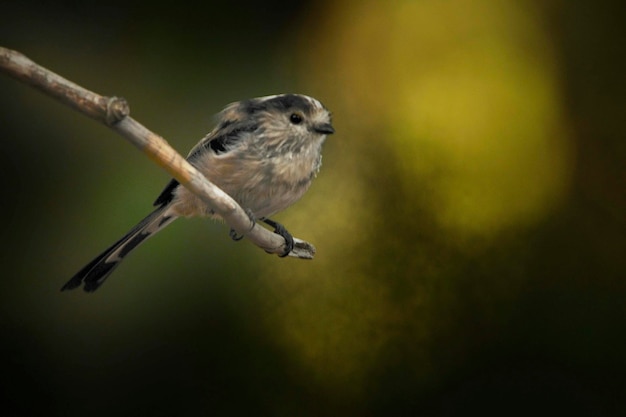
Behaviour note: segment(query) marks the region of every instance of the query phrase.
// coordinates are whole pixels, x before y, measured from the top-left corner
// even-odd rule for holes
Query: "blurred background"
[[[213,127],[213,117],[227,102],[284,91],[313,95],[333,111],[337,133],[327,140],[321,174],[301,202],[276,217],[295,235],[314,243],[319,250],[313,262],[269,256],[248,242],[231,242],[226,225],[204,220],[179,220],[131,255],[96,294],[58,292],[69,277],[146,215],[169,177],[114,132],[5,75],[0,75],[0,173],[2,180],[0,314],[3,407],[12,415],[108,416],[113,415],[235,416],[542,415],[611,416],[626,415],[626,150],[625,16],[623,2],[404,0],[389,2],[340,0],[312,2],[242,1],[205,6],[151,2],[55,2],[53,6],[27,0],[2,5],[0,45],[21,51],[40,64],[97,93],[126,97],[133,116],[184,154]]]

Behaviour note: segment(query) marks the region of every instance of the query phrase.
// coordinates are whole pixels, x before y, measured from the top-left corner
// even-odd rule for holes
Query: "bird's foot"
[[[240,241],[244,236],[245,235],[239,235],[235,230],[231,228],[229,232],[229,235],[232,240],[236,241]],[[245,209],[245,211],[252,223],[252,225],[250,229],[251,230],[253,229],[256,223],[256,217],[255,217],[253,212],[249,209]]]
[[[274,233],[278,234],[285,239],[285,250],[282,254],[278,256],[285,257],[293,250],[294,246],[294,241],[293,237],[287,230],[283,225],[270,219],[263,219],[262,221],[274,228]]]

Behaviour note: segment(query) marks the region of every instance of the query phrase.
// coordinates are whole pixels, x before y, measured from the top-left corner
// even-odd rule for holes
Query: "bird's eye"
[[[301,114],[297,113],[292,113],[289,118],[289,119],[291,123],[296,125],[300,124],[303,120],[303,116]]]

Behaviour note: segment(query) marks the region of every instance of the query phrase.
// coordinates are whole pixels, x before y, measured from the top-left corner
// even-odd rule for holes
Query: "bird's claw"
[[[231,239],[235,241],[239,241],[243,239],[244,235],[239,235],[235,230],[231,228],[229,232],[229,235]],[[253,212],[249,209],[245,209],[245,211],[252,223],[250,230],[252,230],[256,224],[256,217],[255,217]]]
[[[274,228],[274,233],[278,234],[285,239],[285,251],[281,254],[277,256],[281,257],[285,257],[292,251],[294,247],[294,241],[293,237],[287,230],[283,225],[270,219],[263,219],[263,222]]]

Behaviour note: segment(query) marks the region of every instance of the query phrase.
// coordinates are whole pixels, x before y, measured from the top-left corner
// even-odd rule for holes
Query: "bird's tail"
[[[85,292],[92,292],[96,290],[131,251],[137,247],[148,238],[156,233],[165,227],[178,217],[168,212],[168,205],[164,204],[156,209],[141,221],[129,232],[94,259],[71,278],[61,289],[61,291],[70,290],[79,287],[83,282]]]

